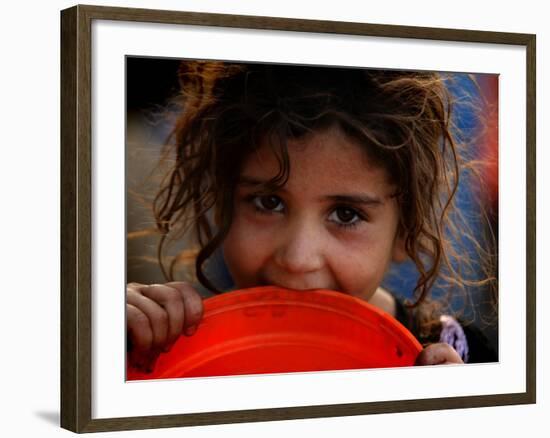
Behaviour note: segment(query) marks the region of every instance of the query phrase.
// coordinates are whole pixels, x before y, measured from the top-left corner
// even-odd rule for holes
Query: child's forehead
[[[384,168],[373,161],[359,143],[350,139],[336,129],[315,132],[299,140],[287,140],[287,147],[290,169],[289,180],[287,185],[298,184],[304,187],[319,186],[350,189],[354,187],[358,188],[367,186],[373,188],[389,186],[389,178]],[[277,146],[264,141],[257,150],[252,153],[245,162],[241,174],[249,180],[266,181],[280,174],[281,166]]]

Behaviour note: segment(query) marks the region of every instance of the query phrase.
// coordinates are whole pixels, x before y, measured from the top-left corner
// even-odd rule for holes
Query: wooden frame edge
[[[62,427],[77,432],[83,431],[91,419],[91,195],[91,157],[90,144],[91,134],[90,43],[90,22],[80,5],[61,11],[61,189],[61,384],[61,410],[60,421]]]
[[[526,79],[527,83],[526,98],[526,129],[527,161],[526,165],[527,183],[526,201],[527,205],[526,217],[527,231],[526,253],[527,259],[527,281],[526,288],[527,292],[526,313],[528,315],[526,323],[526,346],[527,350],[526,391],[531,403],[536,403],[536,376],[537,372],[536,363],[536,35],[530,35],[526,43]]]

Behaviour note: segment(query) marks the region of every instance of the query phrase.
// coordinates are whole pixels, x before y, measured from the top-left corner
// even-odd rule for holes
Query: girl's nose
[[[290,227],[279,235],[279,242],[275,255],[275,261],[281,268],[290,273],[298,274],[312,272],[321,269],[324,263],[323,248],[323,242],[321,234],[321,230],[316,230],[314,226],[304,222],[295,224]]]

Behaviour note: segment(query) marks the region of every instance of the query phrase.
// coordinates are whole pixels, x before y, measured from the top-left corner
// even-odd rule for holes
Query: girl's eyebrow
[[[380,197],[364,193],[355,193],[351,194],[336,194],[323,196],[319,199],[321,202],[325,201],[370,206],[375,206],[384,204],[384,200]],[[252,185],[250,186],[265,184],[266,181],[247,176],[241,176],[238,181],[238,185]],[[281,188],[282,193],[287,191],[283,188]]]
[[[247,176],[242,175],[238,178],[237,183],[237,185],[252,186],[257,186],[264,185],[271,181],[271,180],[258,179],[258,178]],[[285,194],[288,191],[283,187],[281,187],[277,189]]]
[[[333,202],[345,203],[362,205],[369,206],[375,206],[384,204],[384,200],[382,198],[368,194],[337,194],[333,195],[328,195],[321,198],[323,200],[329,200]]]

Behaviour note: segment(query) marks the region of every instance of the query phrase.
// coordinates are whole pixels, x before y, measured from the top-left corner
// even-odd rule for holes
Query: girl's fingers
[[[147,316],[138,308],[131,304],[126,304],[127,316],[127,323],[128,333],[132,342],[133,349],[140,351],[144,351],[148,350],[152,347],[153,339],[153,333]]]
[[[153,335],[151,347],[152,349],[161,351],[166,345],[169,321],[168,315],[165,309],[159,304],[152,299],[144,295],[143,292],[148,287],[143,287],[139,291],[133,288],[128,288],[126,297],[127,303],[139,309],[147,318]]]
[[[174,282],[163,285],[158,284],[148,285],[136,283],[127,284],[127,320],[128,338],[132,344],[132,348],[128,352],[128,359],[130,364],[146,372],[151,372],[160,353],[169,350],[182,333],[189,335],[193,334],[202,317],[203,311],[202,299],[195,289],[183,282]]]
[[[172,282],[165,284],[178,290],[183,300],[185,311],[185,318],[183,328],[183,333],[189,336],[196,332],[197,327],[203,316],[203,307],[202,298],[194,288],[184,282]]]
[[[416,365],[429,365],[452,364],[462,364],[463,362],[459,354],[450,345],[443,343],[436,343],[428,346],[420,353],[416,360]]]
[[[127,318],[127,333],[132,345],[128,358],[133,367],[140,369],[144,369],[149,361],[148,356],[153,343],[153,334],[148,317],[138,308],[131,304],[126,304]]]
[[[185,306],[181,295],[178,289],[166,285],[155,284],[141,288],[141,293],[148,298],[153,300],[164,309],[168,317],[167,324],[167,329],[164,347],[165,352],[169,350],[173,344],[181,334],[184,326],[184,321],[186,317]]]

